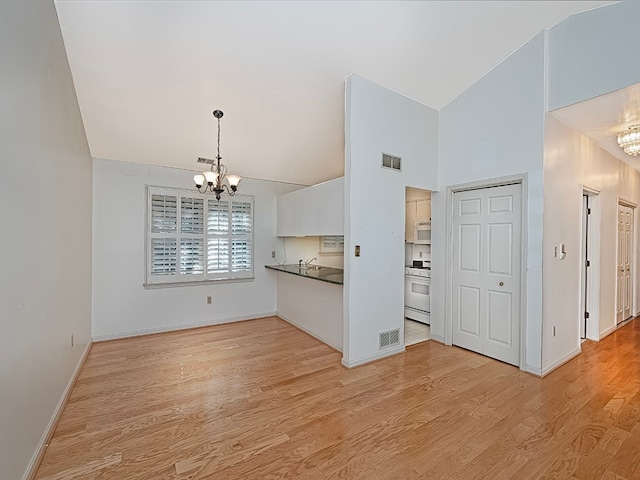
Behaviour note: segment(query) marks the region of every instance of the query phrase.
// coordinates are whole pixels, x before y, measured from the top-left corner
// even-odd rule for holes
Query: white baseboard
[[[347,361],[343,358],[341,363],[348,368],[352,368],[361,365],[390,356],[405,352],[405,346],[399,346],[392,349],[387,349],[382,352],[376,354],[363,357],[351,361]]]
[[[326,344],[337,351],[342,352],[342,345],[336,342],[314,332],[302,326],[296,322],[291,319],[286,317],[280,313],[277,313],[277,316],[288,323],[297,328],[301,330],[320,341]]]
[[[28,480],[34,478],[37,470],[44,455],[49,442],[53,434],[62,414],[78,376],[86,360],[92,345],[91,341],[86,346],[62,395],[44,432],[33,455],[22,480]]]
[[[445,344],[445,341],[444,336],[437,335],[431,334],[431,340],[437,341],[438,342],[442,344]]]
[[[266,312],[247,316],[229,317],[212,321],[200,322],[189,324],[174,325],[138,330],[93,336],[93,342],[100,342],[110,340],[140,336],[161,333],[184,330],[203,327],[218,325],[273,316],[276,316],[276,312]]]
[[[534,366],[526,364],[525,367],[524,371],[539,377],[542,377],[542,369],[539,367]]]
[[[542,370],[541,376],[545,376],[557,368],[561,366],[569,361],[581,353],[580,347],[577,348],[571,352],[560,359],[545,367]]]

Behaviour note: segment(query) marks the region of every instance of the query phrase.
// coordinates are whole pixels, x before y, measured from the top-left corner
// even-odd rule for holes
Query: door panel
[[[512,341],[512,337],[511,333],[512,327],[510,320],[504,313],[512,310],[511,303],[511,294],[507,292],[488,290],[488,324],[489,328],[488,335],[488,339],[492,341],[501,343],[507,346],[511,346]]]
[[[521,186],[517,184],[455,193],[453,231],[454,236],[453,283],[453,343],[457,345],[515,365],[519,364],[520,344],[520,274]]]
[[[512,272],[512,259],[511,255],[505,255],[505,251],[509,252],[513,249],[512,242],[513,234],[512,227],[512,223],[506,224],[492,224],[488,225],[489,242],[489,254],[488,271],[490,274],[511,276]]]
[[[480,289],[471,287],[461,286],[460,289],[460,331],[478,338],[480,337],[480,323],[479,319],[480,305]]]
[[[464,245],[464,248],[460,248],[460,257],[459,270],[462,271],[476,273],[480,273],[480,237],[481,229],[479,224],[460,225],[460,245]]]

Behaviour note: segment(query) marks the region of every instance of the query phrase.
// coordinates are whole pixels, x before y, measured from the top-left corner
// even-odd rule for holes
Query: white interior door
[[[623,205],[618,205],[618,240],[617,263],[617,294],[616,319],[618,324],[628,319],[632,316],[632,296],[633,288],[632,284],[633,274],[632,268],[633,246],[633,208]]]
[[[453,299],[452,303],[453,325],[452,338],[453,344],[515,365],[519,365],[520,345],[520,281],[521,229],[521,184],[509,185],[454,193],[453,244]]]

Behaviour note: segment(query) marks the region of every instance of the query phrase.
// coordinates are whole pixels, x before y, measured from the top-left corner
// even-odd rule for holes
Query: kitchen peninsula
[[[343,270],[338,268],[310,265],[301,267],[297,264],[291,265],[266,265],[267,269],[277,272],[277,315],[286,321],[339,351],[342,351],[343,339]]]

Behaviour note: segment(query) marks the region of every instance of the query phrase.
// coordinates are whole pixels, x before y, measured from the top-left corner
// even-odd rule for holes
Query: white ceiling
[[[214,158],[216,145],[216,121],[211,112],[222,109],[221,154],[231,173],[257,178],[312,184],[344,174],[344,80],[352,72],[434,108],[442,108],[535,34],[562,21],[570,14],[614,2],[596,1],[408,1],[119,1],[59,0],[55,1],[92,156],[97,157],[198,170],[197,157]]]
[[[640,83],[598,97],[553,111],[552,113],[564,123],[591,139],[598,145],[619,159],[640,171],[640,156],[633,157],[626,154],[617,144],[617,134],[626,130],[631,126],[640,124]]]

